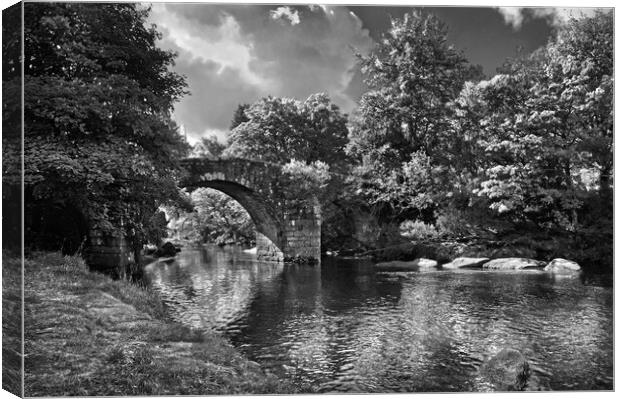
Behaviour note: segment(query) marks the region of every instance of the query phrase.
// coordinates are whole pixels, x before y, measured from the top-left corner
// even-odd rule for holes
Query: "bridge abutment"
[[[285,217],[283,233],[284,237],[283,243],[284,255],[284,261],[294,261],[316,263],[320,263],[321,249],[321,221],[319,217],[306,216],[304,217]]]
[[[266,236],[262,233],[256,230],[256,238],[257,256],[258,260],[264,261],[275,262],[284,262],[284,254],[281,249]]]
[[[114,276],[122,276],[127,266],[134,261],[133,254],[121,230],[113,233],[105,233],[98,229],[91,229],[89,233],[89,244],[84,254],[87,265],[92,269]]]

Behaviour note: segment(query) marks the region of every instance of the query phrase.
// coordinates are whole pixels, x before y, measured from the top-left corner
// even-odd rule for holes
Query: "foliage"
[[[425,223],[417,220],[415,221],[408,220],[403,222],[399,225],[400,234],[409,239],[417,241],[421,240],[425,240],[437,238],[439,235],[438,229],[434,225]]]
[[[467,85],[456,102],[457,115],[470,123],[456,125],[463,130],[460,135],[470,137],[467,155],[472,170],[480,172],[479,188],[475,191],[489,200],[491,208],[508,218],[518,221],[532,221],[545,228],[557,227],[572,231],[578,228],[579,212],[586,200],[590,201],[594,190],[612,200],[608,193],[611,170],[613,127],[612,99],[613,93],[613,71],[611,67],[613,35],[611,15],[598,13],[595,17],[572,21],[543,49],[524,60],[516,60],[506,64],[503,73],[476,85]],[[599,187],[594,187],[584,178],[589,172],[599,175]],[[596,43],[596,52],[590,47],[590,43]]]
[[[247,211],[236,201],[225,194],[216,190],[210,189],[199,188],[191,194],[195,209],[197,222],[200,233],[204,242],[216,243],[220,245],[233,243],[244,244],[251,244],[255,241],[254,224]]]
[[[344,151],[347,135],[346,118],[326,94],[315,94],[302,102],[292,99],[268,97],[264,98],[245,109],[245,116],[249,119],[234,128],[229,137],[229,146],[224,153],[228,156],[246,158],[284,164],[294,159],[307,162],[322,161],[330,165],[342,164],[345,158]]]
[[[144,26],[149,11],[136,4],[29,3],[24,5],[25,23],[24,139],[26,212],[50,209],[50,204],[59,203],[79,209],[92,226],[108,231],[123,226],[131,242],[138,248],[150,234],[150,221],[159,204],[178,197],[175,182],[178,158],[185,153],[187,147],[170,117],[173,103],[185,93],[185,79],[170,70],[175,54],[157,48],[155,42],[160,37],[154,26]],[[3,118],[14,119],[20,111],[19,106],[9,104],[3,111]],[[11,172],[5,176],[8,183],[17,183],[20,176],[8,167]],[[10,89],[21,83],[14,77],[2,83]],[[11,48],[3,47],[3,52],[10,52]]]
[[[357,171],[358,192],[366,197],[367,202],[396,218],[406,217],[412,212],[422,213],[433,206],[435,201],[426,188],[442,175],[447,159],[443,148],[452,112],[450,104],[459,93],[466,79],[479,77],[479,67],[472,67],[462,55],[446,42],[446,27],[433,15],[406,14],[402,20],[392,20],[392,28],[369,56],[359,56],[370,90],[361,97],[359,109],[352,122],[347,151],[361,163]]]
[[[206,137],[202,137],[200,141],[193,147],[192,152],[192,156],[199,157],[217,158],[221,157],[223,153],[226,148],[226,144],[223,143],[218,140],[217,136],[211,135]]]
[[[320,161],[316,161],[310,164],[293,159],[282,167],[283,177],[282,185],[284,197],[287,203],[287,209],[305,209],[320,205],[329,195],[326,190],[330,180],[329,165]]]
[[[232,130],[234,129],[241,124],[249,121],[249,118],[245,115],[246,110],[251,106],[248,104],[239,104],[233,115],[233,119],[231,120],[231,124],[229,129]]]
[[[206,188],[198,188],[192,192],[189,198],[192,208],[166,207],[166,211],[170,218],[168,225],[169,235],[174,239],[211,243],[220,245],[233,244],[251,245],[255,241],[254,224],[249,214],[236,200],[217,190]]]

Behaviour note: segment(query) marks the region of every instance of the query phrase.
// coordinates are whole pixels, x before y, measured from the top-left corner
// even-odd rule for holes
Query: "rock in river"
[[[525,389],[531,374],[529,364],[523,355],[518,351],[514,349],[505,348],[485,363],[481,370],[482,376],[490,382],[496,391],[520,391]]]
[[[436,261],[424,258],[419,258],[412,261],[394,261],[377,263],[374,267],[378,270],[388,271],[405,270],[412,270],[412,271],[436,268],[438,264]]]
[[[500,258],[489,261],[481,266],[485,269],[500,270],[518,270],[532,268],[541,268],[545,266],[545,262],[539,261],[533,259],[525,258]]]
[[[551,261],[544,269],[545,271],[549,271],[553,273],[562,274],[577,274],[581,272],[581,268],[579,264],[573,261],[568,260],[560,258],[556,258]]]
[[[448,263],[442,265],[442,268],[447,269],[454,269],[474,267],[481,267],[485,263],[489,261],[489,258],[479,258],[463,257],[459,257]]]
[[[165,242],[155,253],[155,255],[161,257],[172,257],[176,256],[177,252],[180,252],[180,248],[178,248],[173,244],[170,242]]]

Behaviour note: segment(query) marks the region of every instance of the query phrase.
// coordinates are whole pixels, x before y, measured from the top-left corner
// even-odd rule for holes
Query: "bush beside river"
[[[25,396],[178,395],[290,393],[296,390],[242,356],[223,338],[210,332],[197,332],[170,320],[162,303],[155,293],[125,281],[113,280],[107,276],[89,271],[81,258],[43,252],[31,255],[25,262]],[[19,260],[15,259],[5,263],[4,279],[20,273]],[[3,287],[5,298],[15,294],[12,287]],[[20,318],[19,311],[7,315],[5,311],[5,318]]]

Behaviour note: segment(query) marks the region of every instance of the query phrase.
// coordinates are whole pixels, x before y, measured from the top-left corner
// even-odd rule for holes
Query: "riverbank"
[[[113,280],[107,276],[89,271],[80,257],[63,257],[57,253],[37,253],[25,261],[25,396],[184,395],[292,393],[295,389],[262,370],[259,365],[244,358],[223,338],[213,333],[199,333],[170,320],[160,299],[153,292],[125,281]],[[19,273],[19,268],[11,268],[12,273]],[[11,317],[20,318],[14,312]]]
[[[472,237],[464,237],[445,239],[421,240],[358,253],[357,256],[370,257],[376,262],[397,261],[408,261],[420,258],[426,258],[436,260],[440,265],[449,262],[459,257],[490,258],[490,259],[512,257],[528,258],[548,262],[556,258],[570,259],[578,263],[586,273],[601,274],[607,274],[613,271],[613,237],[594,238],[587,240],[582,238],[552,237],[541,237],[524,234],[500,239],[495,239]]]

